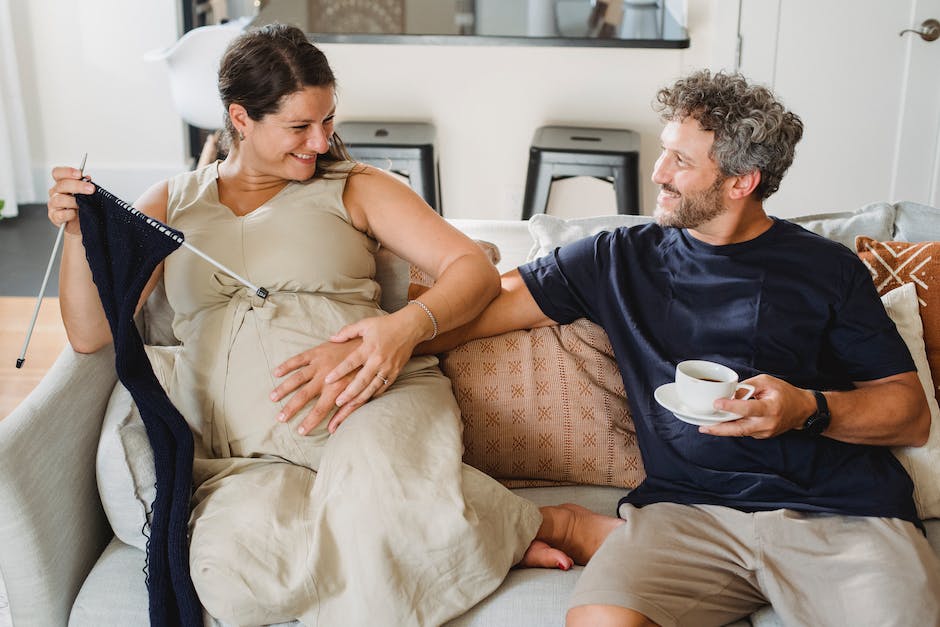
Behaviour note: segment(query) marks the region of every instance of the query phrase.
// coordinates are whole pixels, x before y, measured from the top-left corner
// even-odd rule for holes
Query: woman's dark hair
[[[231,42],[221,60],[218,81],[219,94],[226,111],[225,126],[228,142],[235,143],[237,134],[227,112],[229,105],[234,103],[243,106],[251,120],[260,121],[265,115],[278,112],[285,97],[309,87],[336,87],[335,77],[324,54],[308,39],[303,31],[295,27],[282,24],[271,24],[243,33]],[[322,176],[332,163],[351,159],[340,138],[334,133],[327,153],[318,158],[315,176]]]

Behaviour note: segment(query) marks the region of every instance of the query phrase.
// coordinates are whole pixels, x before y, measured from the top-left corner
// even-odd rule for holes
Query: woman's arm
[[[499,291],[499,273],[478,245],[444,220],[411,189],[393,176],[378,169],[368,167],[349,177],[343,199],[354,225],[379,241],[382,245],[435,278],[434,286],[421,295],[421,301],[431,309],[437,319],[439,333],[455,328],[474,318]],[[422,339],[429,338],[434,329],[427,314],[419,307],[412,305],[405,308],[411,319],[426,331]]]
[[[66,224],[59,280],[59,298],[61,312],[68,339],[74,350],[80,353],[93,353],[112,341],[110,329],[94,283],[85,255],[77,212],[76,194],[91,194],[96,189],[92,183],[82,180],[82,174],[78,169],[67,167],[55,167],[52,172],[55,183],[49,191],[48,217],[55,226]],[[167,184],[163,182],[152,187],[142,195],[134,206],[142,212],[161,221],[166,220]],[[162,273],[162,262],[145,286],[138,307],[145,301]]]
[[[378,240],[382,245],[427,273],[435,280],[434,285],[420,296],[420,304],[413,302],[390,316],[366,319],[341,330],[333,339],[338,342],[361,336],[364,341],[359,351],[351,355],[326,378],[329,382],[362,365],[362,369],[336,403],[341,405],[366,392],[368,398],[385,388],[384,380],[391,380],[410,357],[418,343],[470,321],[499,293],[498,272],[478,245],[447,223],[404,183],[380,170],[366,167],[351,176],[347,182],[343,199],[354,226]]]
[[[374,168],[362,166],[348,177],[342,199],[354,226],[379,241],[382,245],[435,278],[435,285],[420,296],[421,305],[413,302],[391,315],[366,318],[339,330],[330,340],[340,343],[356,338],[362,339],[321,381],[330,385],[353,371],[356,376],[334,402],[341,407],[329,424],[331,431],[355,409],[386,390],[410,358],[417,344],[472,320],[499,292],[498,272],[478,245],[447,223],[412,190],[393,176]],[[276,377],[295,372],[273,392],[272,399],[279,399],[296,390],[294,396],[284,408],[285,420],[302,407],[304,401],[320,393],[322,361],[314,348],[293,358],[275,370]],[[322,419],[322,411],[305,418],[300,427],[305,433]],[[312,369],[315,358],[320,365]]]
[[[517,268],[502,275],[500,294],[484,308],[478,316],[466,324],[418,345],[415,350],[415,354],[435,354],[440,353],[477,338],[488,337],[522,329],[529,329],[558,324],[543,313],[524,282]]]

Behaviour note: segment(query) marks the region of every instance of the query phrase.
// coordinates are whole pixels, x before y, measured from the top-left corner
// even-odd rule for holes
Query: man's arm
[[[831,417],[830,425],[823,433],[827,437],[850,443],[886,446],[921,446],[926,443],[929,433],[931,418],[924,391],[916,372],[908,372],[876,380],[855,382],[856,389],[845,391],[825,391]],[[746,380],[758,389],[750,400],[720,400],[715,402],[715,408],[743,415],[742,419],[700,428],[700,432],[721,436],[747,436],[761,438],[772,437],[793,429],[799,429],[816,409],[815,399],[811,391],[797,388],[779,379],[764,374]]]
[[[448,350],[473,339],[492,336],[520,329],[528,329],[556,324],[556,322],[545,315],[537,304],[517,269],[513,269],[501,276],[501,292],[482,312],[477,318],[462,326],[440,335],[433,340],[419,344],[415,350],[415,354],[435,354]]]

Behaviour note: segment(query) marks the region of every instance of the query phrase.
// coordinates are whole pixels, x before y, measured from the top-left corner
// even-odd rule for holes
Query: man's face
[[[656,222],[662,226],[694,229],[722,214],[725,210],[724,199],[726,178],[722,176],[716,164],[708,154],[714,139],[712,131],[702,131],[697,120],[688,117],[681,121],[676,120],[668,122],[661,133],[662,152],[655,164],[652,180],[661,187],[654,215]]]

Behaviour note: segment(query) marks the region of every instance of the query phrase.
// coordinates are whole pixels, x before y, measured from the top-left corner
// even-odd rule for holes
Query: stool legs
[[[625,159],[623,166],[612,170],[614,188],[618,213],[624,215],[640,215],[639,186],[637,170],[638,166],[636,157],[631,159]]]
[[[549,194],[553,178],[553,173],[551,167],[544,167],[539,158],[532,156],[529,161],[523,205],[522,219],[527,220],[537,213],[545,213]]]
[[[620,214],[640,214],[638,165],[640,137],[638,133],[624,129],[610,129],[556,126],[543,126],[536,130],[529,151],[529,158],[522,214],[522,219],[530,219],[535,213],[545,213],[552,182],[557,179],[578,176],[589,176],[613,183],[616,200],[616,211]]]

